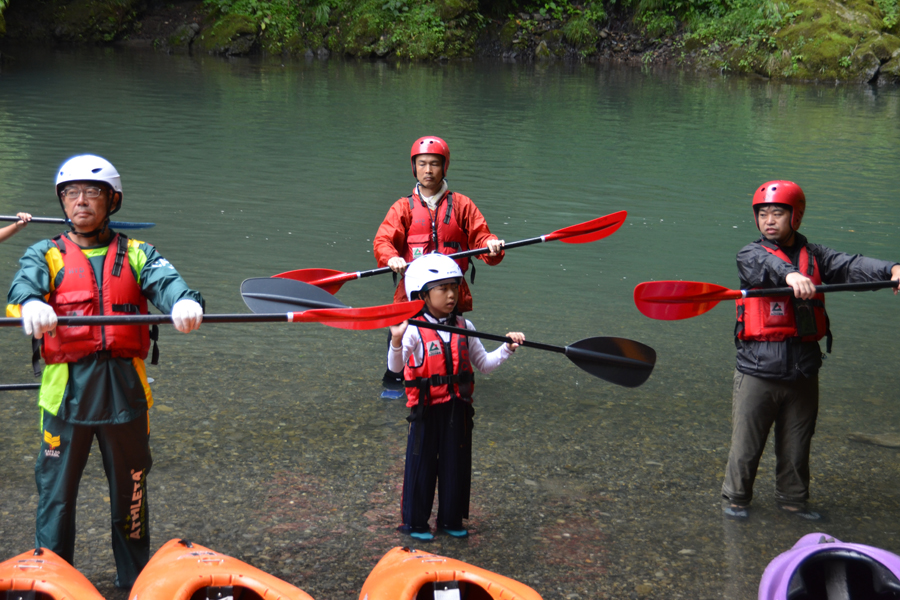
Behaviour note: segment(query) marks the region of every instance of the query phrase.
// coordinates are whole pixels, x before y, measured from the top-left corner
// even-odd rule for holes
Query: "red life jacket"
[[[407,242],[404,258],[408,263],[422,255],[437,251],[447,255],[468,250],[468,235],[460,226],[452,209],[453,205],[453,199],[452,192],[447,192],[445,198],[439,201],[433,215],[424,201],[414,195],[409,196],[410,207],[412,214],[412,221],[407,234]],[[467,271],[470,259],[464,258],[456,261],[463,273]],[[446,204],[443,217],[439,217],[441,206],[445,200]]]
[[[128,241],[126,236],[118,233],[111,242],[103,266],[102,289],[98,290],[93,268],[79,246],[63,235],[54,239],[63,259],[64,271],[62,282],[50,295],[48,301],[58,316],[131,315],[148,313],[147,302],[134,276],[127,257]],[[74,362],[95,352],[108,349],[114,357],[133,357],[146,358],[150,347],[150,329],[145,325],[61,326],[56,327],[56,336],[43,336],[43,356],[47,364]]]
[[[470,403],[474,387],[474,376],[469,356],[468,337],[452,333],[449,342],[445,343],[438,333],[430,329],[418,328],[422,346],[423,364],[415,366],[415,355],[411,354],[404,369],[404,382],[408,399],[407,406],[412,407],[421,403],[425,406],[447,402],[456,397]]]
[[[742,340],[767,341],[783,341],[788,338],[799,337],[795,313],[794,297],[790,295],[745,298],[736,300],[737,323],[736,330],[736,337]],[[815,334],[802,337],[801,341],[817,341],[830,334],[824,302],[824,294],[815,294],[812,300],[806,302],[812,309],[815,326]],[[817,287],[822,284],[821,274],[815,257],[809,253],[808,249],[805,245],[800,252],[798,268],[800,273],[808,276]],[[762,244],[763,249],[789,263],[789,258],[780,248]]]

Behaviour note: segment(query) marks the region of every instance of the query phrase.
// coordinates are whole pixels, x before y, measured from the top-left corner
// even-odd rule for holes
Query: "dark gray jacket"
[[[798,338],[791,338],[781,342],[741,340],[735,337],[735,344],[737,348],[736,367],[739,372],[767,379],[795,380],[799,377],[811,377],[816,375],[822,364],[822,354],[818,342],[803,342]],[[803,235],[797,233],[794,247],[781,247],[788,256],[796,255],[799,248],[805,244],[817,260],[823,284],[881,281],[890,279],[892,268],[896,263],[838,252],[824,246],[809,243]],[[766,238],[761,237],[740,250],[736,257],[741,289],[777,287],[786,287],[786,276],[790,273],[799,271],[797,265],[785,261],[765,250],[762,244]]]

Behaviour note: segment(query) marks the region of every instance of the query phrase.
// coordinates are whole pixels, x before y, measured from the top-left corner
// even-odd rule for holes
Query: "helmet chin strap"
[[[80,232],[75,229],[74,222],[70,226],[70,232],[74,233],[81,237],[91,238],[100,236],[104,232],[108,230],[108,226],[110,221],[108,214],[102,224],[100,228],[84,233]]]

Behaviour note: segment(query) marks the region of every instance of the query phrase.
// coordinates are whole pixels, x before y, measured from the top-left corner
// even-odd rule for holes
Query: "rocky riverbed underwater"
[[[709,416],[704,397],[689,398],[690,387],[655,406],[605,385],[598,399],[556,392],[541,380],[529,386],[532,402],[518,409],[492,404],[489,399],[505,393],[511,381],[534,377],[532,359],[510,367],[509,378],[481,378],[477,395],[471,537],[461,540],[441,535],[421,549],[456,558],[527,583],[547,599],[628,598],[754,598],[759,576],[767,562],[805,533],[822,530],[847,540],[882,538],[884,547],[898,548],[897,532],[885,527],[898,512],[897,498],[871,489],[867,473],[877,474],[876,480],[897,481],[897,450],[850,442],[828,430],[840,414],[826,413],[814,449],[816,506],[825,506],[833,520],[811,525],[781,514],[762,491],[749,524],[723,520],[715,494],[727,454],[728,420]],[[413,541],[397,532],[407,409],[399,402],[378,399],[378,365],[371,364],[350,375],[323,361],[316,377],[300,376],[285,363],[262,361],[266,372],[247,377],[247,360],[213,350],[206,365],[184,363],[169,350],[170,361],[155,370],[157,403],[151,413],[154,465],[149,477],[149,507],[153,549],[172,538],[187,538],[248,562],[322,599],[354,599],[370,569],[388,549]],[[33,517],[36,504],[32,468],[39,440],[32,401],[26,392],[7,393],[0,411],[8,432],[0,448],[3,484],[0,488],[0,551],[5,558],[26,550],[33,538]],[[113,588],[114,566],[109,542],[107,485],[95,450],[81,486],[76,565],[109,600],[124,600],[127,594]],[[773,468],[769,451],[759,474],[761,491],[768,488]],[[351,334],[374,354],[383,341],[364,334]],[[178,399],[193,397],[204,414],[192,414]],[[557,374],[564,382],[584,378],[574,367]],[[857,474],[838,467],[844,463],[868,465]],[[261,347],[253,344],[250,361]]]

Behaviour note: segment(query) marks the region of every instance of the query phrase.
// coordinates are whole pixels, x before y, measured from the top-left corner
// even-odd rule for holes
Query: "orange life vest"
[[[447,192],[445,198],[439,201],[433,215],[424,201],[414,195],[409,196],[410,208],[412,215],[412,221],[407,234],[407,243],[404,258],[409,263],[420,256],[436,251],[447,255],[468,250],[468,235],[460,226],[452,209],[453,205],[453,197],[452,192]],[[456,261],[463,273],[467,271],[470,259],[464,258]]]
[[[117,233],[110,245],[103,264],[102,288],[98,289],[93,268],[80,247],[63,235],[53,240],[62,254],[64,271],[62,282],[50,295],[48,301],[58,316],[132,315],[148,313],[147,302],[134,276],[127,257],[128,245],[127,237]],[[108,349],[114,357],[133,357],[146,358],[150,347],[150,331],[146,325],[61,326],[56,327],[56,336],[44,336],[42,353],[47,364],[75,362],[95,352]]]
[[[422,346],[422,365],[414,365],[415,355],[411,354],[404,369],[404,382],[408,399],[407,406],[412,408],[421,402],[423,406],[447,402],[456,397],[470,402],[474,387],[474,376],[469,356],[468,337],[451,332],[449,342],[445,343],[436,330],[418,328]]]
[[[800,337],[797,324],[794,297],[789,295],[781,296],[752,297],[735,300],[737,317],[736,337],[742,340],[765,341],[782,341],[788,338]],[[807,317],[811,328],[814,321],[815,333],[801,337],[801,341],[817,341],[829,334],[828,320],[824,303],[825,299],[824,294],[818,293],[812,300],[799,302],[802,310],[811,310],[812,315]],[[809,277],[815,286],[822,285],[821,273],[815,257],[809,253],[808,249],[805,245],[800,252],[798,268],[800,273]],[[781,249],[763,244],[763,249],[789,263],[789,258]]]

